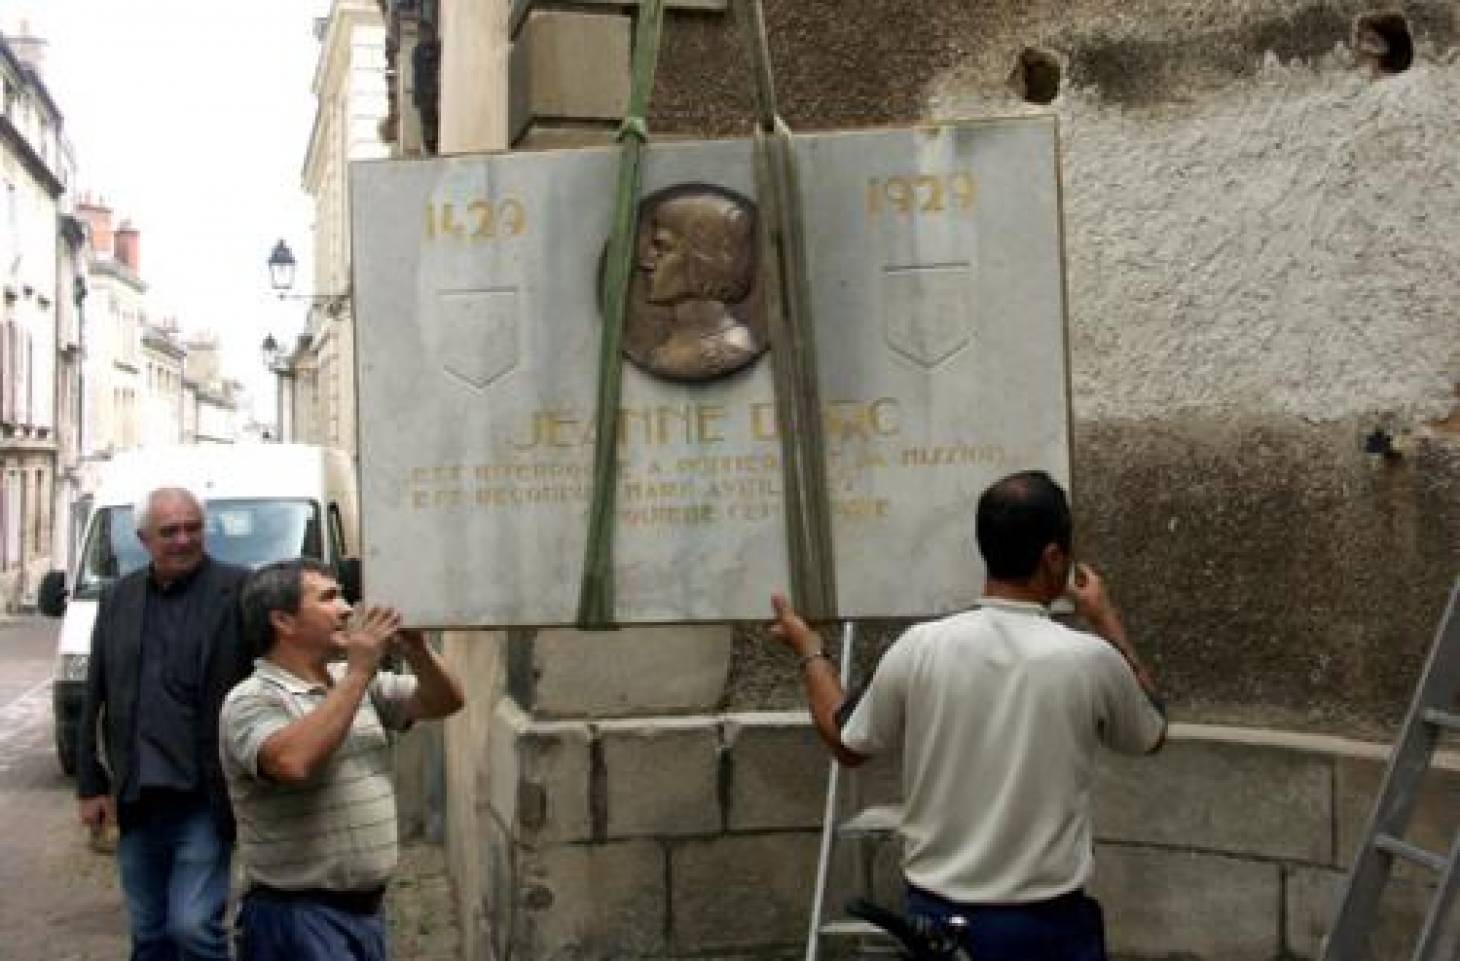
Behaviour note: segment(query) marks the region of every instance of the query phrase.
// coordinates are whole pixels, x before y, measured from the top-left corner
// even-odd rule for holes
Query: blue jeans
[[[224,918],[229,887],[231,848],[220,836],[206,797],[158,792],[125,807],[118,849],[120,879],[130,919],[133,961],[227,961],[229,954]]]
[[[1098,902],[1079,891],[1044,901],[1021,904],[957,904],[908,884],[907,889],[907,909],[909,915],[940,919],[960,915],[968,921],[968,934],[965,947],[974,961],[1106,961],[1103,918]]]
[[[386,926],[382,913],[356,913],[305,899],[283,900],[251,892],[244,897],[238,919],[240,938],[239,961],[388,961]]]

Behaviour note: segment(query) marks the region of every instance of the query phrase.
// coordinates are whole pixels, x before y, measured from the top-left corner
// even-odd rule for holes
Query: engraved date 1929
[[[968,173],[900,175],[869,178],[865,203],[869,217],[935,215],[953,212],[968,212],[974,208],[977,192],[975,178]]]

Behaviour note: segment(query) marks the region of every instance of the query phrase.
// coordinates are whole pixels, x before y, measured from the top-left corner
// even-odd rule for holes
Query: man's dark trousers
[[[1097,901],[1077,891],[1049,900],[1024,904],[992,905],[964,905],[949,901],[909,885],[907,889],[907,907],[909,915],[941,920],[960,915],[968,922],[968,935],[965,946],[975,961],[1106,961],[1102,912]]]
[[[381,910],[358,911],[337,905],[327,905],[303,896],[284,896],[251,891],[244,898],[239,915],[240,940],[238,961],[388,961],[386,925]]]

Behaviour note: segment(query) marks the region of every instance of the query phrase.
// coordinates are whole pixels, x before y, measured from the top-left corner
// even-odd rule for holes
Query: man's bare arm
[[[1165,717],[1165,709],[1152,676],[1129,640],[1119,613],[1105,590],[1103,580],[1092,568],[1085,564],[1078,564],[1073,583],[1067,592],[1079,615],[1087,622],[1091,629],[1119,652],[1126,661],[1138,683],[1152,703]],[[1161,735],[1149,753],[1159,751],[1166,741],[1166,731],[1164,726]]]
[[[1103,580],[1089,565],[1079,564],[1073,584],[1068,592],[1077,612],[1089,625],[1092,630],[1118,650],[1130,666],[1138,682],[1152,700],[1160,701],[1154,680],[1128,639],[1121,617],[1105,591]]]
[[[794,652],[799,660],[809,708],[818,735],[839,762],[846,766],[855,767],[865,762],[868,758],[847,747],[842,741],[837,716],[846,698],[836,667],[825,654],[822,638],[801,619],[782,595],[773,595],[772,603],[776,618],[770,629],[771,636]]]
[[[458,679],[453,675],[427,643],[422,632],[414,629],[399,631],[400,649],[418,684],[408,706],[409,715],[414,720],[443,718],[460,710],[464,703],[464,694]]]
[[[360,625],[347,633],[347,667],[343,677],[335,683],[318,708],[270,735],[259,748],[258,767],[262,774],[280,783],[300,783],[314,776],[346,739],[362,700],[367,694],[389,640],[399,625],[399,614],[389,608],[367,608]]]

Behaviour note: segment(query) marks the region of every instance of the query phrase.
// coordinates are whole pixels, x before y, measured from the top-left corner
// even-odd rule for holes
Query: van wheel
[[[63,731],[62,726],[58,725],[55,730],[55,746],[58,763],[65,775],[69,777],[74,777],[76,772],[76,746],[74,742],[74,737],[68,737]]]

